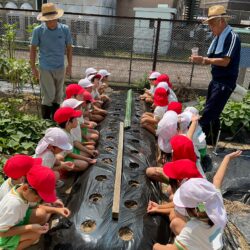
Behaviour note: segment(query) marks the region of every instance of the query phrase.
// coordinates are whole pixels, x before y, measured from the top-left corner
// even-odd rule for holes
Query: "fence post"
[[[157,21],[157,26],[156,35],[155,42],[154,55],[153,62],[152,71],[155,71],[156,70],[156,66],[158,53],[159,37],[160,35],[161,19],[158,18]]]
[[[189,85],[191,88],[193,75],[194,69],[194,63],[192,63],[191,73],[190,76],[190,80]]]
[[[131,80],[132,68],[133,54],[133,39],[135,38],[131,37],[131,42],[132,40],[131,44],[130,57],[129,73],[129,77],[128,81],[129,85],[131,84]]]

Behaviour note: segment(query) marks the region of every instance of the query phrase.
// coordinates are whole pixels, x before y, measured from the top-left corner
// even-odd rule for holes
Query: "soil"
[[[129,241],[133,239],[133,232],[127,227],[123,227],[125,228],[121,228],[119,231],[119,236],[122,240],[126,241]]]
[[[82,232],[86,233],[90,233],[94,231],[96,228],[96,222],[93,220],[86,220],[88,221],[84,221],[81,226],[81,228]]]
[[[132,209],[134,209],[138,207],[138,205],[136,201],[132,200],[128,200],[124,202],[124,204],[127,208]]]
[[[107,180],[107,176],[103,175],[99,175],[94,178],[98,181],[103,181]]]
[[[89,199],[90,201],[95,203],[100,201],[102,199],[102,195],[97,193],[90,195]]]
[[[40,108],[41,101],[40,96],[37,96],[33,94],[27,93],[23,93],[19,94],[15,93],[7,93],[0,91],[0,99],[5,100],[9,99],[7,98],[11,98],[22,99],[23,101],[23,103],[22,103],[16,107],[16,110],[22,112],[29,114],[34,114],[36,115],[41,113]]]

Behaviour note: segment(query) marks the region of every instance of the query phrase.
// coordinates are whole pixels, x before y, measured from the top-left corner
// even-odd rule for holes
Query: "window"
[[[8,23],[12,25],[12,24],[16,24],[16,28],[19,29],[20,29],[20,17],[18,16],[8,16]]]
[[[85,21],[78,21],[72,20],[71,23],[71,27],[72,33],[80,33],[84,34],[89,35],[90,30],[89,29],[89,22]]]

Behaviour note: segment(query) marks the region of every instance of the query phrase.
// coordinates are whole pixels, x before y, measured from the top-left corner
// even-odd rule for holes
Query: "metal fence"
[[[73,71],[72,78],[77,79],[83,78],[86,67],[93,67],[99,69],[104,68],[112,73],[111,81],[118,83],[128,83],[132,84],[141,80],[144,75],[153,70],[169,73],[172,83],[180,83],[196,87],[206,87],[209,81],[210,75],[210,67],[206,66],[199,66],[191,64],[188,59],[190,55],[192,47],[199,47],[199,54],[205,55],[208,47],[212,39],[212,35],[207,26],[197,22],[143,18],[115,17],[74,13],[65,13],[60,22],[67,24],[70,28],[73,40]],[[0,9],[0,34],[4,33],[4,23],[17,23],[17,39],[18,57],[29,58],[28,52],[30,35],[27,31],[28,26],[36,22],[37,11],[31,11]],[[250,79],[247,72],[246,82]],[[247,39],[250,45],[250,35]]]

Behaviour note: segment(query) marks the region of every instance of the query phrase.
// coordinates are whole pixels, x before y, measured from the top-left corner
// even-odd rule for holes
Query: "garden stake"
[[[127,129],[125,128],[130,128],[131,126],[131,118],[132,102],[132,89],[130,89],[129,91],[128,89],[127,95],[126,106],[126,110],[124,122],[124,128]]]
[[[112,218],[117,220],[119,216],[120,199],[121,185],[122,170],[123,154],[123,148],[124,130],[124,123],[122,122],[120,122],[119,136],[118,145],[118,149],[116,165],[116,170],[114,188],[113,204],[112,209]]]

